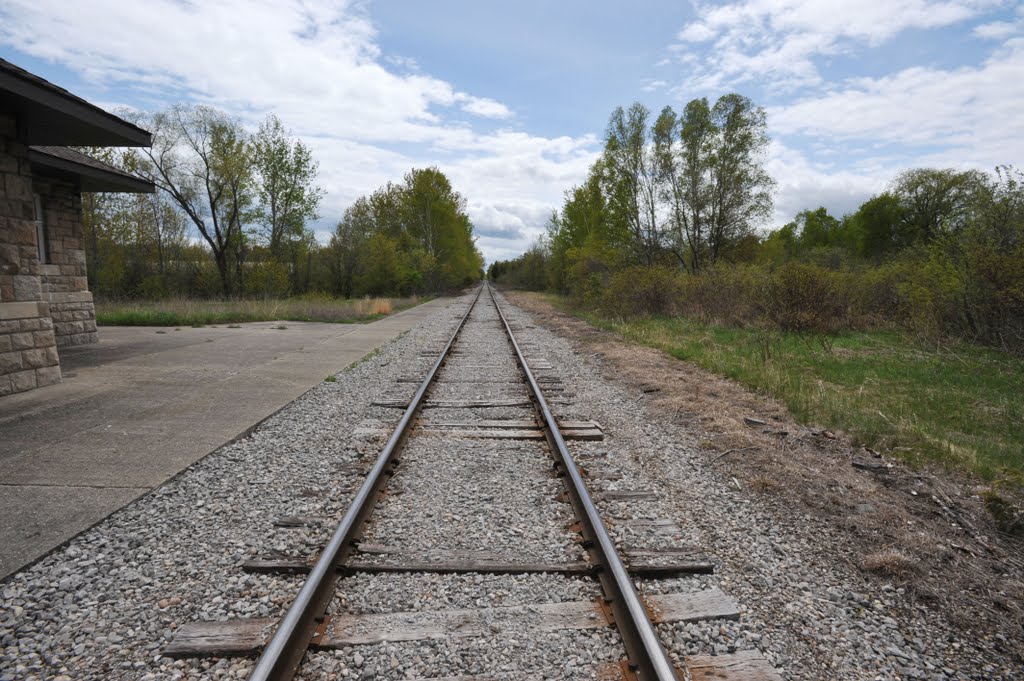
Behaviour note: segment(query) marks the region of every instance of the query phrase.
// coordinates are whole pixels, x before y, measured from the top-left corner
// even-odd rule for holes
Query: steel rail
[[[429,387],[443,364],[481,294],[482,285],[455,331],[420,385],[391,436],[387,442],[293,602],[258,659],[248,679],[252,681],[283,681],[294,677],[334,594],[337,578],[337,566],[345,560],[374,502],[387,479],[393,474],[397,462],[394,457],[404,443]]]
[[[545,435],[558,458],[559,474],[569,479],[566,486],[575,511],[580,520],[588,548],[597,560],[599,578],[612,610],[616,625],[625,645],[630,666],[640,681],[678,681],[678,677],[628,573],[590,495],[561,433],[556,420],[524,356],[501,308],[489,287],[485,284],[515,353],[518,363],[544,422]]]

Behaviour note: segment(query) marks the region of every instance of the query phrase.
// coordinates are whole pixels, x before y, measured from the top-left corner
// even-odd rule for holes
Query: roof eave
[[[155,192],[155,185],[151,182],[138,178],[111,172],[29,149],[29,160],[33,167],[42,169],[65,179],[71,176],[77,180],[80,190],[86,192],[149,193]]]
[[[16,109],[43,109],[46,118],[67,119],[78,125],[32,127],[35,116],[22,116],[20,133],[28,144],[48,144],[94,146],[150,146],[152,142],[150,133],[78,98],[53,87],[47,87],[10,71],[0,70],[0,92],[4,92]]]

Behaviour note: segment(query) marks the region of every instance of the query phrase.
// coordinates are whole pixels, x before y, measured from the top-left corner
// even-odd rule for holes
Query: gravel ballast
[[[352,434],[358,428],[391,428],[402,412],[370,402],[409,399],[417,385],[397,379],[424,374],[454,328],[471,297],[464,297],[368,358],[318,386],[260,426],[251,436],[220,449],[0,586],[0,679],[244,679],[252,658],[170,660],[161,654],[179,626],[192,621],[281,615],[302,581],[297,576],[243,573],[243,560],[274,554],[306,559],[316,554],[354,494],[382,441]],[[564,391],[551,393],[552,409],[563,419],[599,421],[607,435],[602,442],[570,442],[613,537],[623,548],[697,548],[716,563],[716,574],[636,581],[642,594],[683,593],[717,587],[741,604],[739,620],[658,625],[663,642],[678,662],[686,655],[760,650],[785,679],[1017,679],[1021,672],[995,639],[978,640],[930,612],[896,585],[870,581],[833,552],[810,518],[768,507],[713,469],[686,428],[652,419],[640,397],[602,378],[594,361],[575,355],[568,341],[534,324],[527,314],[501,302],[529,359],[553,366],[537,375],[557,376]],[[483,550],[505,559],[569,562],[583,558],[568,505],[556,499],[561,487],[542,442],[433,437],[412,438],[396,474],[373,514],[364,541],[442,556],[453,550]],[[548,633],[541,641],[495,620],[492,635],[354,646],[308,654],[301,678],[408,679],[478,674],[498,678],[588,679],[623,655],[613,628]],[[332,612],[383,613],[536,605],[597,599],[596,581],[584,575],[356,574],[340,580]],[[485,308],[466,326],[463,345],[445,367],[434,400],[506,400],[525,396],[521,384],[483,381],[489,375],[515,375],[509,347],[494,341],[497,315]],[[531,407],[483,408],[427,408],[421,418],[457,422],[534,417]],[[274,527],[286,515],[323,519],[300,527]],[[618,500],[601,493],[652,491],[651,498]],[[467,465],[477,469],[471,483],[459,477]],[[396,560],[384,554],[366,560]]]

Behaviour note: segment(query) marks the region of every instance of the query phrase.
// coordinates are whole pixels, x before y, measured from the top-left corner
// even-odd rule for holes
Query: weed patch
[[[975,473],[989,480],[1020,480],[1024,469],[1024,360],[1014,355],[969,344],[924,349],[913,340],[891,331],[844,332],[830,337],[828,344],[811,342],[803,332],[778,332],[717,325],[677,317],[622,320],[574,312],[596,326],[615,332],[630,341],[654,347],[782,401],[799,422],[846,431],[858,444],[883,451],[912,465],[934,462]]]

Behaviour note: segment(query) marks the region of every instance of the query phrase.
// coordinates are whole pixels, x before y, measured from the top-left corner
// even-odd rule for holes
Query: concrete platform
[[[286,405],[331,374],[341,370],[452,302],[441,298],[368,324],[329,324],[294,322],[272,322],[201,328],[101,327],[99,344],[65,348],[60,351],[64,380],[61,384],[0,398],[0,579],[31,562],[163,482]]]

